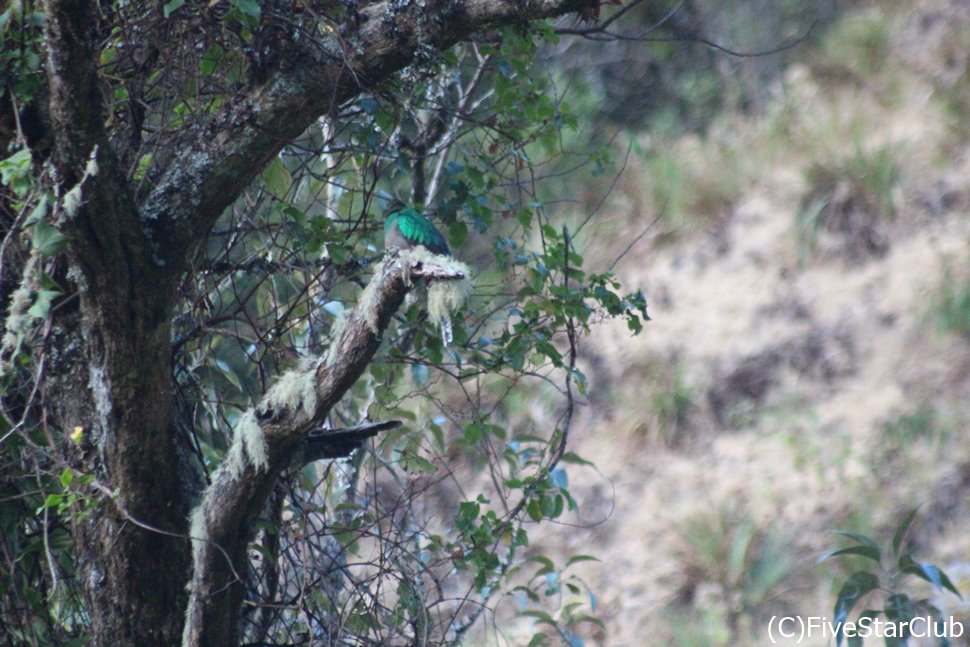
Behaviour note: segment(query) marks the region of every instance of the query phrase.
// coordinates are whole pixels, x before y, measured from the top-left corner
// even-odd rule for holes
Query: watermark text
[[[937,620],[929,616],[918,616],[906,621],[895,622],[864,616],[855,621],[834,622],[823,616],[776,616],[771,618],[768,624],[768,636],[772,644],[783,644],[800,643],[807,640],[828,640],[840,636],[845,639],[858,638],[938,638],[954,639],[964,635],[964,625],[952,617],[945,619]]]

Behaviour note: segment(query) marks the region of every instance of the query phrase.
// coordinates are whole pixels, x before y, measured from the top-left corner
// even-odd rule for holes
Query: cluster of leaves
[[[522,612],[522,616],[534,618],[540,630],[535,633],[529,643],[529,647],[535,647],[555,644],[553,636],[571,647],[580,647],[586,643],[577,632],[582,624],[604,629],[604,622],[592,614],[597,611],[597,597],[582,578],[568,571],[574,565],[582,562],[599,560],[591,555],[577,555],[569,558],[560,569],[550,558],[543,556],[534,557],[530,562],[538,565],[527,584],[516,588],[522,606],[533,605]],[[561,601],[558,611],[553,614],[546,610],[550,606],[546,601],[551,598],[557,598]],[[552,636],[545,629],[550,629],[555,632]]]
[[[840,646],[844,639],[850,647],[862,645],[863,637],[857,632],[848,632],[846,628],[852,612],[862,600],[876,596],[882,600],[882,608],[869,607],[857,613],[855,625],[862,627],[871,624],[881,616],[894,627],[884,632],[886,647],[906,646],[911,635],[910,622],[917,617],[933,618],[934,625],[926,635],[938,637],[941,647],[950,645],[942,611],[927,598],[914,599],[902,585],[910,575],[930,583],[940,594],[947,590],[963,599],[948,576],[934,564],[917,560],[904,542],[918,510],[914,509],[906,515],[895,531],[889,551],[884,551],[874,539],[862,534],[845,531],[837,533],[857,543],[825,553],[820,560],[838,557],[858,556],[875,565],[877,570],[864,569],[856,571],[849,576],[840,589],[834,609],[832,622],[836,629],[836,644]]]
[[[43,20],[42,12],[27,10],[21,3],[11,3],[0,15],[0,84],[0,97],[13,98],[23,106],[39,88],[42,81],[40,72],[42,60],[39,44]]]
[[[4,624],[4,638],[12,644],[35,645],[81,645],[85,642],[80,637],[88,621],[79,584],[73,576],[74,562],[72,554],[71,526],[85,517],[100,500],[91,488],[94,478],[88,474],[79,474],[67,467],[58,473],[47,466],[51,463],[45,456],[48,440],[38,429],[26,436],[2,434],[3,450],[0,454],[0,470],[5,475],[0,484],[0,524],[3,560],[0,564],[0,574],[8,587],[5,595],[0,598],[0,611]]]
[[[80,639],[74,640],[86,625],[82,592],[73,572],[71,528],[98,500],[91,488],[93,476],[78,473],[56,460],[56,443],[50,429],[33,420],[0,418],[0,556],[0,578],[9,585],[8,594],[0,597],[0,620],[4,627],[4,639],[14,644],[50,644],[81,645]],[[64,247],[65,237],[51,224],[48,216],[54,199],[42,185],[28,149],[22,148],[0,159],[0,186],[8,212],[0,214],[5,229],[11,232],[3,245],[3,263],[23,264],[27,245],[38,251],[32,282],[15,291],[0,291],[6,316],[0,362],[0,394],[17,409],[26,410],[28,402],[36,396],[36,389],[24,388],[22,377],[35,369],[36,359],[31,354],[31,340],[42,332],[42,324],[64,288],[48,273],[53,257]],[[6,98],[25,103],[37,91],[40,83],[36,46],[39,18],[37,13],[14,14],[11,7],[0,18],[0,33],[3,37],[5,74],[0,80]],[[11,36],[10,27],[16,23],[24,29],[16,39]],[[5,47],[12,39],[20,42],[16,47]],[[5,311],[8,305],[17,315]]]

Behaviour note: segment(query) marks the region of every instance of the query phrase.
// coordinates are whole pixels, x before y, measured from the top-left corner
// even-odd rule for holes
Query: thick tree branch
[[[314,461],[346,457],[361,446],[363,442],[381,432],[401,426],[402,422],[398,420],[385,421],[365,424],[350,428],[328,429],[318,429],[307,434],[305,438],[305,444],[302,454],[302,464],[308,464]]]
[[[45,37],[48,55],[47,75],[50,92],[50,114],[56,146],[54,158],[63,182],[71,185],[77,182],[84,163],[103,134],[103,118],[97,78],[97,12],[95,3],[90,0],[45,0]]]
[[[182,647],[228,647],[235,644],[244,591],[240,575],[245,572],[247,544],[253,533],[253,523],[281,472],[293,463],[311,431],[318,426],[371,362],[392,316],[403,301],[414,280],[463,280],[463,268],[447,258],[436,264],[433,256],[415,253],[386,256],[361,296],[360,301],[337,331],[327,354],[283,376],[255,408],[244,414],[236,428],[232,446],[193,515],[191,529],[193,541],[194,567]]]
[[[44,0],[45,18],[45,40],[48,56],[46,75],[48,90],[48,112],[54,139],[53,159],[55,168],[54,189],[59,198],[57,223],[68,235],[69,246],[93,293],[100,296],[114,294],[137,307],[145,303],[127,291],[139,287],[139,277],[154,275],[151,251],[138,220],[133,198],[108,138],[98,78],[98,9],[94,0]],[[151,282],[149,300],[162,304],[161,312],[149,314],[149,320],[167,312],[166,299],[158,300],[158,283]],[[119,322],[123,325],[134,324],[126,317]],[[119,312],[110,312],[110,316],[117,319]],[[147,313],[132,313],[133,318]]]
[[[594,5],[597,0],[389,0],[366,6],[358,19],[350,19],[343,32],[315,42],[295,38],[280,55],[286,61],[267,81],[245,97],[229,104],[205,126],[189,130],[175,147],[179,152],[140,207],[142,222],[151,230],[160,263],[171,269],[180,270],[193,246],[263,167],[287,143],[307,129],[321,114],[330,114],[363,91],[374,88],[398,71],[420,58],[448,48],[474,34],[500,26],[561,15]]]

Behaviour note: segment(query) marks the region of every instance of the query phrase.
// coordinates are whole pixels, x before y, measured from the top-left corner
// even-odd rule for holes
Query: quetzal
[[[413,208],[399,203],[392,207],[385,220],[384,231],[385,252],[402,251],[423,247],[432,254],[452,256],[444,237],[428,218]],[[452,340],[451,312],[455,310],[465,298],[465,282],[447,281],[434,281],[429,287],[423,282],[418,283],[415,290],[408,293],[405,304],[409,305],[417,301],[440,326],[443,345],[448,346]]]
[[[428,218],[413,208],[405,206],[399,206],[391,211],[386,218],[384,226],[384,238],[385,250],[396,248],[400,250],[412,249],[418,246],[422,246],[432,253],[436,254],[452,256],[444,237]]]

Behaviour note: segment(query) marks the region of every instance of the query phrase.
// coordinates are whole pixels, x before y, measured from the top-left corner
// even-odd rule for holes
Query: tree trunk
[[[171,322],[174,282],[156,279],[165,274],[152,267],[151,254],[137,244],[142,233],[121,227],[113,232],[107,223],[136,222],[123,197],[124,191],[114,188],[106,193],[122,194],[122,200],[92,194],[88,207],[99,205],[98,218],[102,225],[95,231],[84,228],[80,219],[65,226],[70,239],[67,276],[74,277],[78,293],[54,311],[46,392],[54,426],[65,431],[82,427],[80,442],[65,441],[70,463],[82,473],[94,475],[96,485],[107,495],[74,529],[80,571],[88,598],[94,645],[175,645],[180,636],[190,557],[186,534],[190,501],[203,488],[197,465],[192,465],[187,438],[180,438],[174,415]],[[106,155],[99,172],[112,173],[110,156]]]
[[[80,575],[87,596],[93,646],[177,644],[186,597],[185,585],[189,564],[189,548],[185,538],[193,472],[180,455],[174,417],[170,326],[178,266],[161,266],[140,224],[136,204],[105,129],[98,75],[98,12],[89,0],[49,0],[45,2],[50,112],[54,136],[52,189],[58,198],[52,219],[68,240],[58,278],[68,292],[51,311],[50,331],[44,348],[44,422],[61,430],[67,460],[106,493],[92,509],[75,517],[74,536]],[[82,428],[79,443],[66,439],[69,431]]]

